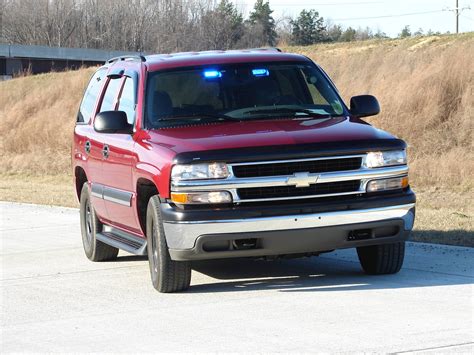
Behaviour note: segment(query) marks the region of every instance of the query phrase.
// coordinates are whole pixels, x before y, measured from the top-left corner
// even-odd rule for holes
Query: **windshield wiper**
[[[231,121],[241,121],[240,119],[225,115],[226,114],[220,114],[204,113],[202,114],[190,114],[176,115],[164,116],[157,119],[157,121],[165,121],[178,120],[193,119],[212,118],[220,120]]]
[[[295,116],[299,113],[307,114],[305,115],[308,117],[328,118],[332,116],[329,114],[323,114],[317,113],[309,109],[299,108],[279,108],[269,109],[265,108],[267,109],[260,109],[250,110],[243,113],[243,114],[247,115],[258,114],[270,114],[268,115],[275,114],[292,114]]]

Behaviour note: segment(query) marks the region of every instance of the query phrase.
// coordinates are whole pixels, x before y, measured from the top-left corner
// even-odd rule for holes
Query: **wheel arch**
[[[81,192],[83,187],[84,183],[88,182],[88,178],[86,173],[84,169],[80,166],[76,166],[74,170],[74,174],[75,188],[77,200],[80,201]]]
[[[139,220],[140,226],[144,234],[146,234],[146,218],[148,202],[152,196],[157,195],[159,196],[159,191],[156,185],[153,181],[145,177],[141,177],[137,179],[136,186],[136,201],[137,215]]]

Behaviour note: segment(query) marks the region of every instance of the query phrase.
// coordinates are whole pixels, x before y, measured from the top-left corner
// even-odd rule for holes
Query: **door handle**
[[[86,141],[84,147],[86,153],[89,154],[90,154],[91,149],[91,145],[90,141]]]
[[[107,159],[109,156],[109,152],[110,150],[108,145],[104,145],[103,149],[102,150],[102,154],[104,159]]]

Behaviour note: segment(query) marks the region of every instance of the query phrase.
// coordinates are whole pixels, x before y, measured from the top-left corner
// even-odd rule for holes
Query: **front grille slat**
[[[353,157],[349,158],[340,158],[316,160],[278,163],[280,162],[250,165],[237,165],[233,166],[233,172],[235,177],[240,178],[274,176],[292,175],[298,172],[318,173],[329,172],[353,170],[360,169],[362,160],[362,157]]]
[[[360,186],[360,180],[352,180],[348,181],[315,184],[308,187],[298,188],[294,186],[280,186],[268,187],[246,188],[239,188],[237,191],[241,200],[266,199],[305,196],[344,193],[358,191]]]

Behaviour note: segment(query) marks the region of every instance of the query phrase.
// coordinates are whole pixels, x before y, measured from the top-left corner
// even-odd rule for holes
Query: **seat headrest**
[[[168,93],[164,91],[156,91],[154,94],[153,101],[154,113],[153,117],[159,117],[171,115],[173,111],[173,106],[172,101]]]
[[[253,89],[255,104],[260,105],[271,105],[275,98],[281,95],[280,90],[278,84],[274,79],[266,77],[267,78],[261,78],[253,84]]]

